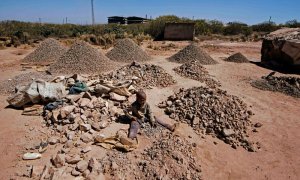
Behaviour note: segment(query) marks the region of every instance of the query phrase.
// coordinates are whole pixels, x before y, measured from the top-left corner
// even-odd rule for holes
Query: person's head
[[[137,92],[136,95],[136,99],[139,104],[144,105],[146,101],[146,93],[142,90],[141,90]]]

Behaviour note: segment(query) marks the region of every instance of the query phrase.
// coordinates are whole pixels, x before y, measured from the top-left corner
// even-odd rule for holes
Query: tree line
[[[250,35],[254,32],[260,32],[267,33],[278,29],[282,27],[300,27],[300,22],[296,20],[290,20],[283,24],[276,24],[275,22],[269,21],[253,25],[248,25],[242,22],[232,22],[226,23],[216,20],[212,20],[198,19],[194,20],[187,18],[183,18],[173,15],[168,15],[164,16],[160,16],[146,24],[132,24],[128,25],[110,24],[88,25],[64,24],[37,23],[14,21],[0,21],[0,37],[9,37],[13,40],[18,41],[21,43],[25,43],[50,37],[67,38],[79,37],[86,34],[92,34],[96,36],[102,36],[106,34],[114,34],[116,38],[122,38],[129,34],[132,36],[137,36],[141,34],[148,34],[154,39],[158,39],[163,36],[165,23],[170,22],[188,22],[195,23],[195,36],[217,34],[228,36],[226,35],[236,35],[240,34],[246,36],[246,37]]]

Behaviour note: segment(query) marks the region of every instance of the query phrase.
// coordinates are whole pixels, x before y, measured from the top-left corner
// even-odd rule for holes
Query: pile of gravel
[[[54,77],[45,73],[35,72],[30,72],[28,73],[27,73],[19,75],[16,76],[11,79],[0,82],[0,94],[7,95],[9,95],[15,93],[15,88],[18,86],[23,86],[28,84],[34,80],[39,79],[46,80],[50,80]]]
[[[256,88],[263,90],[278,92],[280,92],[293,97],[300,98],[300,78],[292,77],[278,77],[270,75],[268,76],[263,76],[262,79],[251,82],[251,85]]]
[[[255,151],[253,144],[247,140],[247,130],[250,125],[252,125],[249,119],[253,113],[247,109],[247,105],[242,100],[235,96],[229,95],[225,91],[218,89],[211,89],[203,87],[195,87],[188,90],[182,89],[177,93],[169,97],[168,100],[159,104],[159,108],[164,108],[167,115],[176,121],[180,121],[191,125],[196,132],[210,134],[217,137],[233,147],[241,146],[250,151]]]
[[[200,63],[204,65],[208,65],[217,64],[217,62],[212,58],[203,50],[201,48],[194,44],[191,44],[187,46],[174,55],[170,57],[169,58],[169,59],[171,62],[184,63],[194,60],[196,60],[200,62]]]
[[[175,72],[181,76],[196,80],[206,84],[207,86],[212,88],[219,87],[220,85],[220,83],[209,76],[208,71],[203,67],[199,61],[196,61],[192,60],[192,61],[185,63],[182,65],[178,67],[173,69]]]
[[[72,74],[76,73],[81,74],[97,74],[105,72],[114,69],[117,65],[115,62],[111,61],[104,55],[99,51],[87,43],[82,41],[76,41],[66,53],[62,55],[56,63],[52,64],[49,68],[49,72],[54,73]]]
[[[65,47],[60,44],[60,42],[54,39],[50,38],[49,38],[45,40],[37,47],[37,49],[28,55],[22,60],[27,63],[42,64],[47,64],[52,63],[57,61],[61,55],[65,53],[67,50]]]
[[[178,136],[174,136],[174,135],[170,133],[167,133],[160,135],[160,138],[155,140],[152,145],[141,152],[136,152],[134,155],[117,152],[109,152],[104,158],[100,160],[102,165],[102,170],[104,174],[112,179],[202,179],[201,174],[201,166],[194,156],[195,151],[197,146]]]
[[[249,61],[244,55],[239,52],[240,53],[236,53],[232,55],[225,59],[225,61],[229,62],[242,63],[248,63]]]
[[[133,61],[139,62],[143,62],[147,61],[151,59],[151,57],[138,46],[133,40],[127,38],[125,39],[118,40],[114,48],[106,54],[111,60],[127,63],[131,63]]]
[[[118,82],[121,81],[130,80],[134,80],[137,88],[142,88],[161,87],[166,87],[172,85],[176,83],[172,76],[167,73],[166,73],[164,69],[158,66],[151,64],[139,64],[135,62],[132,63],[132,64],[124,66],[121,68],[106,75],[105,76],[104,78]]]

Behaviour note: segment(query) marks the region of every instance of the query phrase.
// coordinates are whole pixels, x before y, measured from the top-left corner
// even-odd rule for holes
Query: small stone
[[[69,140],[65,143],[64,148],[70,148],[74,147],[74,144],[72,140]]]
[[[254,127],[259,128],[263,126],[263,124],[258,122],[258,123],[255,124]]]
[[[90,103],[90,99],[86,98],[81,98],[79,101],[79,106],[81,107],[85,107]]]
[[[66,143],[68,139],[64,136],[62,137],[61,137],[59,141],[61,141],[59,142],[63,144]]]
[[[48,139],[48,143],[51,145],[54,145],[58,143],[59,143],[59,139],[56,137],[51,137]]]
[[[46,166],[33,166],[31,176],[31,178],[35,179],[39,179],[39,176],[40,178],[42,174],[45,167]]]
[[[231,129],[223,129],[223,131],[222,132],[225,137],[228,137],[235,134],[235,132]]]
[[[109,124],[108,121],[104,120],[99,123],[100,126],[98,126],[102,129],[106,128]]]
[[[88,146],[84,148],[81,150],[81,152],[86,153],[92,150],[91,146]]]
[[[92,128],[96,131],[100,131],[100,123],[96,122],[92,122],[91,125]]]
[[[76,166],[76,170],[80,171],[78,172],[83,172],[88,168],[88,164],[85,160],[81,160],[83,161],[78,162]]]
[[[72,176],[79,176],[81,173],[74,168],[71,173]]]
[[[89,124],[82,124],[79,126],[81,131],[85,131],[85,132],[90,130],[91,129],[91,125]]]
[[[89,142],[93,141],[93,136],[92,135],[88,133],[83,133],[85,134],[82,134],[80,139],[85,143],[89,143]]]
[[[173,102],[172,104],[172,101],[167,101],[167,106],[170,106],[168,107],[172,106]]]
[[[56,158],[52,158],[52,162],[53,164],[56,168],[60,168],[60,167],[64,166],[65,162],[65,155],[63,154],[58,154],[54,157]]]
[[[122,96],[117,94],[113,92],[110,92],[109,95],[110,95],[110,99],[115,101],[122,102],[127,100],[126,96]]]
[[[60,115],[62,119],[66,118],[75,108],[75,106],[71,105],[67,105],[69,106],[65,106],[60,109]]]
[[[77,164],[80,160],[81,162],[81,159],[79,155],[78,154],[73,157],[67,156],[66,158],[66,162],[69,164]]]
[[[91,171],[92,172],[93,172],[97,171],[101,169],[101,165],[99,161],[95,158],[94,157],[90,159],[88,165],[88,166]]]
[[[23,156],[23,160],[33,160],[41,158],[43,156],[39,153],[25,153]]]
[[[69,131],[68,133],[67,131],[67,136],[68,140],[73,140],[75,136],[75,132],[73,131]]]

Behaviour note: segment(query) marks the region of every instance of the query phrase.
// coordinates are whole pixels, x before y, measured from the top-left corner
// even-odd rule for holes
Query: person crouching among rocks
[[[151,126],[155,126],[155,120],[149,104],[145,101],[147,100],[146,93],[142,90],[141,90],[136,93],[136,101],[133,103],[132,103],[130,111],[132,112],[131,115],[128,111],[124,110],[125,115],[131,120],[130,126],[129,135],[128,137],[132,139],[136,138],[138,131],[141,126],[143,126],[143,123],[149,122]]]

